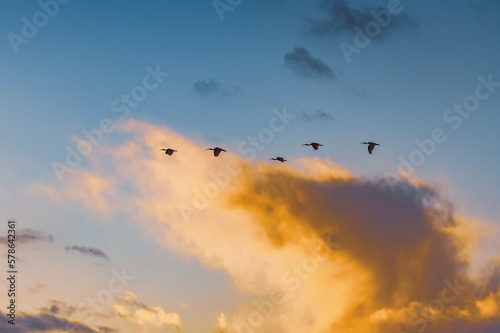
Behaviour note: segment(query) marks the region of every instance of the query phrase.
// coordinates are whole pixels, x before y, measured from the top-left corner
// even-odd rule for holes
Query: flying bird
[[[214,151],[214,155],[215,157],[219,156],[221,152],[226,152],[226,150],[219,147],[214,147],[216,148],[208,148],[205,150],[212,150]]]
[[[277,157],[275,158],[270,158],[270,160],[274,160],[282,162],[282,163],[288,161],[282,157]]]
[[[160,149],[160,151],[165,151],[165,154],[170,155],[171,155],[175,152],[176,152],[178,151],[170,148],[166,148],[168,149]]]
[[[313,150],[318,150],[319,146],[323,146],[324,145],[314,142],[308,144],[304,144],[301,146],[311,146],[315,149]]]
[[[367,144],[368,146],[368,150],[369,154],[372,154],[373,150],[375,147],[375,146],[379,145],[378,143],[370,142],[363,142],[360,144]]]

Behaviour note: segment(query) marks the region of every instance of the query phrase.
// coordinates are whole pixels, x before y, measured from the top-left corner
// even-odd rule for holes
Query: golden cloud
[[[478,278],[470,274],[471,252],[484,234],[483,223],[455,215],[452,206],[431,186],[420,180],[398,181],[389,185],[383,180],[369,180],[351,175],[347,170],[328,160],[302,158],[300,167],[246,161],[231,152],[216,158],[203,150],[209,145],[189,140],[168,128],[130,120],[118,127],[127,137],[127,141],[117,146],[101,146],[88,157],[94,170],[75,170],[71,176],[79,179],[54,187],[43,185],[52,198],[80,200],[85,206],[107,214],[115,209],[127,213],[160,243],[182,255],[195,257],[206,267],[225,271],[239,290],[256,295],[252,304],[241,304],[231,315],[218,317],[227,332],[384,332],[483,332],[500,327],[499,316],[498,282],[492,274]],[[141,320],[160,321],[158,313],[140,311],[126,312],[118,304],[116,310]],[[167,146],[180,151],[171,156],[159,153],[158,149]]]
[[[148,327],[156,327],[167,328],[174,327],[180,330],[182,325],[179,314],[172,312],[166,312],[165,309],[159,306],[149,307],[138,301],[137,297],[133,292],[126,290],[123,297],[118,298],[111,306],[113,308],[117,315],[128,320],[144,329]]]

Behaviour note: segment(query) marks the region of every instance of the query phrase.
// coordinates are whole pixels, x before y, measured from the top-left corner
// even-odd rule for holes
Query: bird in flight
[[[282,157],[277,157],[275,158],[270,158],[270,160],[274,160],[282,162],[282,163],[288,161]]]
[[[301,146],[311,146],[315,149],[313,150],[318,150],[319,146],[323,146],[324,145],[314,142],[308,144],[304,144]]]
[[[226,152],[226,150],[219,147],[214,147],[216,148],[208,148],[205,150],[212,150],[214,151],[214,155],[215,157],[219,156],[221,152]]]
[[[178,151],[170,148],[166,148],[168,149],[160,149],[160,151],[165,151],[165,154],[170,155],[171,155],[175,152],[176,152]]]
[[[368,150],[369,154],[372,154],[373,150],[375,147],[375,146],[379,145],[378,143],[370,142],[363,142],[360,144],[367,144],[368,146]]]

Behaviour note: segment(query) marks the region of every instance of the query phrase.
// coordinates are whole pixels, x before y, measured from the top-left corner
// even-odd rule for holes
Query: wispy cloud
[[[302,111],[304,110],[300,111],[300,115],[301,119],[312,122],[315,121],[323,121],[321,122],[329,121],[333,122],[334,118],[331,114],[321,110],[315,110],[310,112]]]
[[[19,243],[25,243],[23,244],[38,242],[48,242],[53,243],[54,239],[52,235],[48,235],[43,232],[34,230],[29,228],[19,229],[16,233],[16,242]],[[8,240],[8,236],[0,236],[0,243],[4,243]]]
[[[41,290],[45,289],[47,286],[46,284],[40,283],[35,283],[35,284],[29,287],[27,287],[27,290],[31,293],[35,293],[40,291]]]
[[[54,202],[59,203],[69,199],[77,201],[87,208],[93,210],[99,210],[101,213],[110,214],[114,211],[116,203],[112,205],[109,204],[109,200],[105,199],[113,185],[113,177],[105,179],[96,176],[89,172],[84,173],[80,173],[78,177],[73,177],[73,174],[68,175],[65,181],[72,184],[72,186],[66,186],[64,192],[58,192],[49,186],[42,184],[34,184],[28,187],[28,192],[37,195],[42,195],[47,197]],[[84,139],[76,139],[79,142]]]
[[[237,86],[231,88],[227,88],[223,87],[217,80],[213,79],[208,80],[200,80],[194,83],[193,87],[193,91],[203,97],[208,98],[221,98],[228,97],[240,91]]]
[[[72,246],[65,246],[65,250],[68,252],[71,251],[75,251],[85,255],[99,257],[109,260],[108,256],[101,250],[96,248],[90,247],[79,246],[75,245],[70,245]]]
[[[353,29],[357,27],[363,31],[367,23],[375,20],[373,12],[377,13],[388,9],[380,6],[368,6],[358,9],[351,7],[347,1],[343,0],[324,0],[321,4],[322,12],[326,13],[324,19],[315,19],[310,22],[309,33],[315,36],[324,37],[336,37],[342,34],[349,33],[354,33]],[[375,40],[382,41],[393,32],[405,28],[414,28],[418,27],[416,21],[403,12],[399,14],[391,16],[391,21],[387,26],[382,28],[380,33]]]
[[[0,331],[3,332],[24,333],[43,332],[70,332],[93,333],[106,333],[119,332],[116,330],[108,327],[102,326],[93,327],[77,321],[72,321],[62,317],[55,315],[51,313],[43,312],[37,314],[17,313],[16,318],[15,325],[12,325],[7,322],[7,315],[0,310],[0,312],[2,319],[0,323]]]
[[[97,328],[99,332],[100,333],[117,333],[120,331],[109,327],[103,326],[97,326]]]
[[[370,96],[367,89],[365,88],[357,88],[351,87],[345,86],[347,87],[343,87],[340,91],[344,93],[355,97],[362,100],[366,100],[370,99]]]
[[[308,78],[323,79],[332,79],[336,78],[336,76],[331,68],[319,58],[316,58],[311,55],[308,50],[301,46],[295,46],[294,49],[285,55],[284,60],[285,65],[295,73],[300,76]]]
[[[56,316],[70,317],[71,316],[77,311],[77,308],[59,300],[51,300],[48,307],[44,307],[40,308],[40,312],[42,313],[49,314]]]

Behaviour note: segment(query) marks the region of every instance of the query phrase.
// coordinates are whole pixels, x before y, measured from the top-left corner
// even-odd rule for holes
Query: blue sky
[[[58,13],[26,44],[19,45],[19,54],[14,53],[9,42],[2,44],[4,94],[3,109],[7,117],[1,132],[18,137],[3,150],[15,154],[29,146],[36,163],[42,161],[36,172],[50,173],[50,161],[60,159],[70,135],[95,127],[103,117],[111,116],[109,103],[138,84],[145,74],[145,67],[158,65],[172,75],[134,111],[133,116],[169,126],[219,143],[241,140],[261,126],[272,108],[286,106],[292,112],[321,110],[331,114],[336,120],[328,126],[317,124],[325,140],[331,140],[337,151],[331,151],[331,157],[343,164],[356,167],[362,161],[349,159],[348,152],[360,148],[350,144],[365,140],[383,140],[389,163],[397,163],[397,156],[414,150],[413,139],[426,137],[434,127],[441,125],[444,111],[473,92],[479,75],[496,74],[499,49],[494,40],[485,37],[498,31],[494,1],[484,4],[493,10],[483,12],[463,3],[437,2],[431,6],[420,2],[402,3],[403,11],[418,23],[418,28],[397,29],[386,38],[375,39],[347,64],[338,45],[343,41],[353,43],[348,31],[336,38],[307,36],[308,21],[322,16],[319,6],[297,2],[241,3],[221,21],[210,3],[173,3],[153,2],[143,5],[132,2],[102,5],[74,2],[62,5]],[[461,127],[459,132],[419,169],[419,174],[434,178],[442,167],[450,175],[452,183],[470,187],[470,192],[494,191],[489,174],[499,167],[496,160],[480,163],[495,150],[493,132],[495,99],[495,94]],[[298,44],[342,74],[342,81],[320,82],[299,77],[286,68],[282,59]],[[4,12],[4,32],[20,33],[22,27],[21,16],[32,17],[40,8],[37,2],[9,5]],[[191,90],[195,82],[210,79],[218,81],[231,95],[226,98],[203,98]],[[485,171],[467,178],[460,170],[469,163]],[[341,92],[345,87],[366,92],[368,99],[360,98]],[[488,214],[490,218],[498,215],[498,207],[483,207],[474,213]],[[291,144],[279,148],[287,155],[298,153]],[[302,141],[307,139],[315,129],[304,125]],[[346,150],[342,160],[333,157]],[[372,167],[358,170],[367,173]]]
[[[70,173],[65,173],[62,186],[53,170],[54,162],[65,164],[67,146],[76,149],[75,137],[85,138],[81,131],[97,129],[104,118],[118,128],[122,122],[111,103],[143,85],[144,77],[156,69],[168,73],[125,118],[168,129],[201,146],[220,146],[250,163],[268,162],[269,157],[284,156],[294,168],[302,157],[331,160],[361,179],[377,179],[390,174],[397,175],[400,155],[407,160],[418,148],[414,140],[427,140],[435,128],[442,128],[448,140],[437,144],[412,176],[440,189],[461,215],[478,218],[499,227],[497,199],[500,195],[500,159],[497,153],[500,87],[480,89],[489,96],[455,129],[443,118],[446,111],[475,93],[482,77],[500,83],[500,46],[498,42],[500,7],[494,0],[432,1],[400,1],[401,12],[391,16],[391,22],[348,62],[340,47],[342,42],[354,45],[354,28],[373,20],[369,10],[384,10],[391,1],[234,1],[231,10],[219,15],[212,1],[71,1],[58,5],[58,11],[25,43],[13,46],[12,33],[23,37],[24,17],[31,23],[47,1],[3,2],[0,6],[0,25],[4,38],[0,45],[1,80],[0,123],[2,218],[16,217],[21,227],[54,236],[54,244],[35,243],[67,264],[70,260],[62,246],[76,244],[102,249],[113,260],[88,267],[106,279],[110,269],[126,262],[138,274],[143,268],[155,274],[133,285],[144,303],[160,304],[147,286],[159,284],[162,279],[170,279],[175,312],[182,312],[181,303],[193,304],[198,286],[203,299],[200,308],[214,302],[222,305],[203,317],[199,324],[183,319],[185,330],[199,333],[220,311],[228,313],[253,295],[240,288],[233,275],[206,265],[200,257],[150,240],[155,233],[132,223],[126,212],[103,216],[76,202],[53,201],[28,194],[35,183],[61,190],[70,176],[100,170],[93,159],[106,158],[99,145]],[[296,115],[251,161],[238,150],[238,145],[270,126],[276,110]],[[120,147],[131,135],[115,129],[103,137],[102,146]],[[373,141],[381,144],[370,156],[361,141]],[[300,145],[314,140],[325,144],[318,152]],[[42,295],[27,311],[35,312],[46,300]],[[227,295],[217,300],[208,290],[225,291]],[[317,33],[318,26],[329,26],[328,33]],[[487,249],[493,257],[500,248]],[[143,256],[157,259],[141,263]],[[201,310],[193,311],[188,316],[201,315]],[[191,285],[187,276],[198,276]],[[78,296],[64,301],[78,303]],[[163,259],[162,267],[152,268]]]

